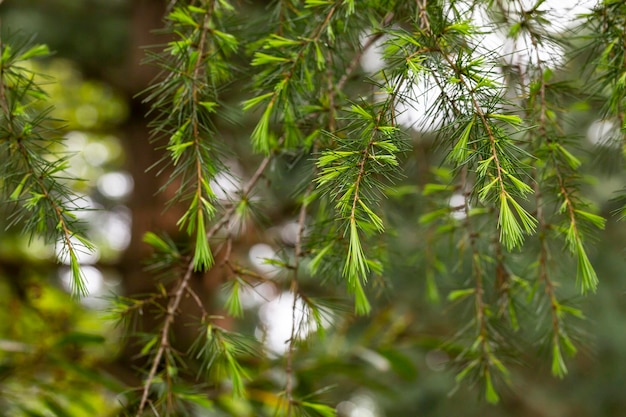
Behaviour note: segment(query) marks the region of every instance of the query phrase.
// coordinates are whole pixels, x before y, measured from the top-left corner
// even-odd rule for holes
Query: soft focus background
[[[167,196],[155,194],[164,181],[146,170],[160,158],[149,141],[145,106],[137,96],[157,73],[153,67],[139,65],[145,54],[140,47],[165,42],[151,30],[160,27],[166,2],[154,0],[5,0],[0,6],[1,32],[16,33],[49,45],[55,53],[52,59],[36,62],[37,70],[54,78],[46,87],[56,108],[53,115],[64,120],[67,151],[73,153],[71,171],[86,181],[75,186],[91,211],[83,212],[97,251],[81,259],[89,284],[90,296],[79,301],[69,297],[69,268],[58,264],[53,248],[3,227],[0,217],[0,402],[17,416],[115,416],[127,387],[139,385],[132,348],[120,344],[120,331],[105,319],[110,294],[129,295],[150,292],[156,279],[143,269],[143,260],[151,253],[140,239],[149,230],[166,230],[176,241],[176,209],[163,211]],[[423,162],[437,161],[430,132],[423,130],[425,112],[406,112],[405,126],[412,139],[404,180],[387,203],[390,219],[400,231],[392,243],[390,282],[375,284],[376,308],[372,318],[355,320],[309,350],[310,372],[302,371],[299,382],[303,385],[345,374],[329,396],[341,417],[440,416],[517,416],[574,417],[623,416],[626,409],[626,300],[624,252],[626,245],[626,226],[611,218],[591,253],[601,282],[598,292],[577,302],[588,318],[578,324],[586,348],[567,364],[570,372],[563,381],[550,377],[548,351],[537,354],[537,346],[518,342],[529,355],[520,359],[511,388],[505,388],[499,406],[486,405],[476,390],[463,386],[455,390],[454,374],[448,366],[448,355],[437,347],[453,333],[463,312],[444,303],[445,294],[458,284],[444,274],[436,273],[436,288],[423,256],[428,250],[450,252],[451,248],[429,248],[428,239],[415,233],[422,208],[430,202],[417,191],[426,182]],[[299,170],[306,162],[285,160],[274,164],[257,197],[267,201],[266,229],[252,228],[238,240],[236,252],[261,274],[272,275],[272,268],[258,259],[275,257],[275,241],[293,245],[297,227],[293,208],[285,197],[297,184],[290,170]],[[610,199],[614,191],[624,186],[625,176],[611,171],[611,151],[604,149],[611,127],[598,119],[595,101],[576,101],[573,130],[585,139],[585,172],[598,178],[586,186],[605,217],[618,207]],[[284,353],[284,340],[289,337],[292,300],[269,286],[242,298],[248,314],[242,326],[261,332],[269,350],[279,356]],[[248,147],[252,122],[233,109],[236,125],[223,126],[222,136],[234,150],[231,171],[241,178],[250,177],[259,160]],[[594,2],[552,1],[547,6],[555,8],[564,28],[569,18],[586,11]],[[581,62],[564,57],[565,51],[547,44],[541,51],[564,65],[565,77],[580,74]],[[203,291],[213,296],[217,312],[223,302],[219,272],[203,281]],[[240,178],[224,175],[215,179],[225,198],[239,186]],[[257,16],[265,11],[265,1],[241,1],[242,16]],[[360,62],[363,75],[378,68],[375,48]],[[175,330],[183,345],[193,338],[187,327]],[[486,34],[485,46],[506,43],[497,34]],[[524,59],[512,52],[524,46],[510,44],[511,60]],[[573,286],[564,290],[576,297]],[[428,95],[420,97],[428,107]],[[239,96],[230,98],[236,107]]]

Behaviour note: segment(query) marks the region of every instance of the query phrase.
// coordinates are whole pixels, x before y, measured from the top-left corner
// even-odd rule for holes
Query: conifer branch
[[[626,79],[624,75],[626,71],[626,35],[623,28],[626,23],[626,8],[624,4],[618,1],[602,1],[596,6],[591,14],[587,15],[586,27],[593,36],[589,37],[588,49],[596,52],[596,57],[591,62],[590,67],[596,83],[594,92],[604,99],[605,104],[601,116],[607,123],[617,119],[616,128],[619,132],[620,140],[614,137],[608,139],[613,143],[606,142],[600,146],[608,146],[612,153],[619,157],[622,168],[626,166],[626,100],[624,99],[626,90]],[[614,200],[622,205],[614,212],[620,221],[625,218],[626,208],[626,188],[621,188]]]
[[[375,45],[378,40],[382,38],[384,32],[378,32],[369,36],[368,36],[366,41],[357,53],[353,56],[344,73],[338,81],[336,85],[336,90],[342,91],[345,85],[354,71],[358,66],[362,57],[365,52]],[[388,12],[385,16],[380,24],[381,29],[387,27],[392,21],[394,17],[394,12]]]
[[[513,182],[515,193],[524,195],[530,191],[529,187],[514,176],[515,174],[508,171],[502,164],[500,147],[496,137],[492,123],[488,120],[488,116],[481,106],[476,95],[476,88],[470,86],[466,78],[465,72],[445,53],[441,54],[458,78],[460,83],[464,88],[472,103],[474,113],[480,120],[488,139],[490,156],[479,161],[479,172],[483,172],[482,176],[486,177],[489,182],[480,190],[480,195],[486,197],[494,186],[498,189],[496,193],[500,207],[498,224],[500,229],[500,239],[509,250],[518,247],[523,243],[522,228],[528,235],[535,230],[536,220],[514,200],[508,182]],[[485,175],[489,170],[492,161],[495,167],[495,180],[491,179],[491,174]],[[519,222],[514,216],[509,206],[513,206],[519,218]],[[472,125],[467,125],[471,132]]]
[[[471,255],[472,273],[475,282],[473,290],[476,327],[476,340],[469,349],[470,355],[475,354],[478,357],[474,359],[470,356],[470,361],[459,373],[456,378],[457,382],[463,380],[470,371],[475,371],[480,375],[485,385],[484,395],[486,400],[491,403],[499,402],[499,396],[494,387],[493,380],[497,373],[505,377],[509,376],[507,370],[496,355],[491,346],[493,339],[488,323],[488,312],[490,308],[485,298],[485,286],[484,282],[485,272],[482,260],[484,256],[477,244],[478,232],[473,230],[469,202],[470,192],[464,190],[470,190],[466,183],[468,176],[468,170],[465,166],[461,175],[462,179],[463,200],[464,226],[470,246]]]
[[[201,143],[204,139],[200,134],[199,122],[197,116],[198,112],[201,111],[198,107],[200,101],[198,87],[201,82],[200,74],[203,63],[202,57],[207,53],[205,51],[214,0],[208,3],[208,9],[204,16],[199,44],[197,48],[200,56],[197,60],[193,72],[191,112],[192,130],[193,145],[195,149],[195,172],[196,178],[194,199],[202,204],[197,204],[195,217],[198,219],[198,241],[203,239],[204,230],[205,213],[209,214],[215,211],[213,207],[206,208],[210,203],[205,199],[211,194],[209,187],[205,184],[208,179],[204,174],[204,166],[207,162],[202,158]],[[205,270],[211,267],[213,263],[210,247],[206,247],[208,256],[200,255],[200,249],[206,245],[196,242],[195,270]],[[205,195],[208,191],[208,196]]]
[[[223,0],[169,0],[164,3],[167,43],[150,55],[163,71],[146,94],[153,120],[151,136],[164,156],[156,165],[163,178],[161,190],[174,195],[167,203],[183,209],[176,224],[185,236],[168,237],[147,232],[143,240],[154,248],[147,269],[158,280],[153,294],[114,298],[111,309],[132,339],[138,339],[145,367],[131,401],[121,410],[136,416],[198,414],[202,408],[229,415],[331,416],[351,413],[349,397],[337,409],[308,400],[326,390],[335,372],[359,386],[371,372],[385,369],[376,385],[412,377],[411,361],[399,349],[436,347],[431,339],[422,344],[423,327],[436,328],[434,338],[452,336],[446,352],[455,359],[457,384],[480,384],[482,396],[489,402],[499,401],[498,382],[509,382],[509,359],[527,359],[515,342],[545,343],[550,349],[552,375],[566,376],[565,355],[577,353],[578,333],[572,322],[585,316],[561,297],[560,279],[576,266],[578,287],[584,295],[595,290],[598,278],[589,252],[606,219],[594,213],[612,209],[585,179],[600,164],[588,165],[578,158],[592,146],[576,136],[591,119],[602,125],[597,151],[611,151],[623,162],[625,145],[626,101],[626,7],[618,0],[601,1],[587,17],[589,26],[564,29],[550,19],[557,8],[544,1],[437,1],[276,0],[264,11],[256,4]],[[64,176],[73,160],[57,151],[56,123],[41,106],[47,97],[30,65],[14,64],[47,53],[45,46],[10,48],[0,39],[0,150],[8,156],[0,168],[0,192],[11,209],[6,224],[54,241],[69,259],[71,272],[80,278],[79,251],[89,245],[80,232],[80,199],[72,193],[75,179]],[[424,276],[430,302],[438,299],[436,279],[458,288],[448,292],[448,301],[463,308],[452,329],[431,316],[418,324],[398,311],[415,300],[368,300],[369,288],[388,279],[401,291],[413,285],[413,274]],[[280,223],[295,206],[296,219],[280,231],[284,246],[266,263],[280,267],[282,280],[246,266],[248,239],[272,240],[277,228],[260,227],[238,239],[234,229],[258,213]],[[192,275],[222,267],[227,277],[224,307],[241,334],[224,328],[206,305],[205,295],[217,296],[212,284],[198,293]],[[281,330],[269,314],[274,304],[265,304],[252,316],[248,309],[259,300],[248,296],[256,284],[291,294],[291,324]],[[571,65],[551,65],[558,60],[545,57],[554,44],[569,52],[582,45],[577,60],[591,56],[594,85],[567,82]],[[221,181],[232,155],[247,164],[248,150],[262,155],[234,194]],[[377,311],[374,320],[336,320],[347,306],[312,294],[346,297],[357,315]],[[28,398],[19,412],[61,413],[65,407],[63,392],[59,405]],[[198,331],[186,354],[177,350],[178,328],[197,321],[187,309],[199,312],[200,321],[181,341]],[[277,202],[261,210],[253,201],[264,177]],[[73,335],[50,348],[66,357],[67,343],[82,355],[83,334]],[[24,285],[12,264],[0,270],[15,287]],[[274,330],[280,330],[284,349],[282,357],[272,356]],[[302,340],[316,327],[319,345],[301,349]],[[354,353],[364,360],[357,372],[343,370]],[[151,314],[147,334],[135,328],[141,315]],[[567,39],[580,28],[589,44]],[[554,262],[563,247],[572,264]],[[416,152],[403,157],[409,138],[416,144]],[[243,97],[243,114],[228,106]],[[288,198],[281,192],[298,182],[296,193]],[[390,188],[407,167],[407,181]],[[242,127],[222,126],[231,119],[242,122]],[[504,44],[486,50],[497,37]],[[228,195],[219,198],[214,182]],[[322,340],[325,331],[333,332],[332,340]],[[30,287],[18,294],[28,301]],[[378,62],[367,66],[370,52]],[[246,139],[247,123],[254,123]]]
[[[266,68],[257,78],[257,88],[261,94],[244,102],[242,107],[246,110],[266,102],[263,113],[251,136],[255,150],[266,154],[271,151],[272,135],[270,131],[270,123],[272,118],[277,119],[282,115],[286,125],[292,124],[300,110],[294,107],[292,103],[296,101],[298,89],[291,88],[292,84],[300,82],[312,84],[312,76],[306,68],[308,58],[314,53],[316,66],[318,70],[328,66],[320,45],[320,40],[324,31],[329,29],[337,8],[345,2],[337,2],[329,8],[322,22],[313,28],[310,35],[306,37],[298,36],[298,40],[286,38],[282,32],[271,35],[267,37],[264,49],[274,50],[275,55],[270,55],[264,52],[256,52],[251,66],[262,66]],[[291,131],[287,130],[283,136],[288,147],[294,144]],[[296,48],[290,55],[286,53],[285,48]],[[329,38],[335,37],[330,31]],[[304,80],[297,77],[304,76]]]
[[[156,376],[158,368],[164,355],[166,355],[171,348],[169,342],[170,329],[174,322],[182,297],[186,290],[190,279],[193,275],[194,269],[194,264],[190,261],[183,277],[179,282],[167,306],[166,313],[160,333],[159,346],[155,353],[154,357],[151,362],[151,366],[146,379],[143,384],[142,394],[136,417],[141,417],[148,400],[149,393],[152,386],[153,381]]]
[[[177,189],[171,203],[188,201],[187,209],[176,224],[195,239],[194,263],[196,271],[209,269],[213,263],[211,249],[205,238],[207,225],[217,210],[214,204],[215,196],[211,188],[210,182],[217,172],[225,169],[219,154],[219,144],[215,139],[213,116],[219,106],[218,87],[232,76],[225,71],[231,64],[225,59],[238,48],[237,38],[219,29],[220,25],[215,18],[217,7],[229,11],[231,6],[225,0],[218,2],[211,0],[203,4],[204,8],[188,5],[176,6],[167,16],[169,29],[176,37],[160,54],[154,55],[155,61],[165,69],[165,75],[161,81],[147,90],[148,95],[145,101],[151,102],[152,112],[159,112],[151,125],[154,137],[164,136],[169,141],[165,149],[170,152],[160,161],[173,168],[169,179],[161,190],[177,182]]]
[[[539,238],[539,279],[544,285],[544,290],[548,298],[550,309],[553,337],[553,346],[558,346],[560,332],[562,327],[560,318],[558,312],[559,301],[556,295],[556,283],[553,282],[549,272],[550,252],[548,246],[548,234],[550,230],[550,225],[547,221],[544,211],[544,204],[542,191],[539,185],[540,181],[537,167],[533,169],[534,179],[533,186],[536,204],[536,216],[539,226],[538,240]],[[540,103],[537,129],[539,130],[541,137],[548,138],[546,113],[547,109],[546,86],[543,75],[543,65],[537,52],[537,69],[541,77],[539,91],[539,97]],[[521,79],[520,83],[523,95],[529,94],[527,85],[525,82],[526,75],[524,70],[518,65],[518,73]],[[535,37],[531,35],[533,45],[537,51],[537,45]],[[531,119],[530,109],[527,109],[527,118]]]
[[[582,245],[582,236],[578,226],[579,221],[577,214],[580,209],[574,199],[576,187],[574,171],[581,163],[566,150],[563,144],[558,143],[558,136],[554,133],[560,130],[559,121],[554,116],[548,117],[550,111],[547,93],[552,72],[546,66],[539,52],[540,37],[529,27],[528,34],[536,61],[535,65],[529,65],[527,69],[518,68],[523,94],[528,103],[526,114],[528,120],[537,119],[536,130],[538,134],[533,143],[535,147],[534,154],[548,156],[533,161],[533,172],[536,207],[536,214],[539,224],[539,242],[538,277],[543,286],[549,304],[552,332],[550,339],[552,360],[552,375],[562,378],[568,372],[563,358],[562,349],[572,355],[577,351],[567,334],[565,318],[569,315],[581,318],[578,310],[563,305],[558,299],[556,291],[556,284],[551,277],[549,269],[550,253],[548,246],[549,233],[554,226],[550,224],[545,213],[545,205],[542,186],[549,180],[554,182],[554,187],[562,200],[559,212],[565,214],[569,228],[574,233],[565,233],[565,241],[571,252],[578,257],[578,278],[582,285],[583,292],[597,284],[597,279]],[[531,90],[524,81],[527,77],[536,86]],[[585,267],[581,269],[581,260],[586,261]],[[569,239],[581,243],[574,246]]]
[[[167,353],[170,348],[169,343],[169,337],[170,329],[174,322],[184,293],[189,290],[189,283],[190,279],[193,275],[195,265],[193,258],[187,265],[183,277],[179,281],[173,293],[173,297],[169,300],[162,328],[159,333],[160,337],[159,346],[151,362],[150,370],[143,384],[142,394],[136,417],[141,417],[148,402],[148,398],[150,390],[162,359]],[[247,198],[250,193],[262,176],[270,161],[273,156],[267,156],[262,160],[254,174],[242,189],[242,198]],[[211,240],[217,232],[229,223],[235,212],[236,206],[232,205],[223,214],[220,220],[213,225],[206,234],[207,241]]]
[[[80,244],[83,251],[90,252],[94,249],[81,230],[69,205],[78,200],[66,182],[75,178],[67,178],[68,158],[60,156],[50,149],[51,144],[61,142],[61,138],[55,137],[59,132],[44,125],[53,121],[48,116],[49,110],[37,110],[36,106],[49,97],[35,82],[36,74],[17,64],[29,59],[48,56],[48,48],[43,45],[32,45],[26,42],[14,49],[0,40],[0,107],[4,123],[7,159],[0,173],[4,181],[0,182],[3,194],[10,192],[9,200],[21,203],[21,210],[16,213],[13,223],[25,218],[24,229],[32,234],[36,233],[46,237],[53,236],[55,245],[61,245],[62,249],[60,258],[67,257],[72,278],[71,283],[73,295],[82,296],[87,295],[86,281],[80,266],[78,255]],[[45,158],[49,152],[54,158],[51,162]],[[26,216],[27,211],[35,214]]]
[[[353,104],[351,114],[355,119],[346,127],[349,136],[344,139],[332,135],[338,146],[337,150],[328,150],[323,152],[316,162],[320,172],[315,180],[320,188],[333,199],[344,233],[348,240],[348,245],[342,275],[346,280],[349,291],[355,295],[355,311],[359,314],[368,314],[370,306],[362,286],[367,280],[372,264],[365,255],[360,236],[375,232],[380,234],[384,229],[382,219],[371,209],[370,203],[374,201],[376,193],[381,192],[384,186],[376,177],[390,178],[398,165],[396,154],[402,149],[398,129],[392,125],[386,126],[383,121],[394,100],[390,98],[379,107],[366,109]]]
[[[314,183],[310,183],[303,196],[301,205],[298,216],[298,228],[294,251],[294,264],[293,273],[290,286],[290,291],[293,296],[293,301],[291,309],[291,322],[290,337],[288,343],[288,349],[286,355],[286,375],[285,394],[287,402],[287,416],[291,417],[293,412],[294,396],[293,397],[294,383],[294,363],[295,345],[302,320],[307,320],[306,311],[303,311],[302,318],[298,321],[296,312],[300,298],[298,278],[298,273],[301,259],[303,255],[303,242],[307,212],[308,200],[314,189]],[[314,168],[314,176],[316,170]]]

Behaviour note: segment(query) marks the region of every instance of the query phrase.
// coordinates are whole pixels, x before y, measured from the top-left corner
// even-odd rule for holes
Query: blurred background
[[[98,250],[81,259],[91,295],[78,301],[69,297],[69,267],[58,263],[54,248],[2,225],[6,216],[0,218],[0,403],[10,416],[116,416],[124,403],[124,391],[141,383],[133,346],[121,342],[121,330],[105,317],[110,295],[140,295],[154,290],[156,279],[143,268],[151,250],[141,241],[144,232],[164,230],[176,241],[178,234],[176,208],[164,211],[167,195],[156,193],[166,179],[145,171],[161,158],[149,140],[147,107],[138,96],[157,74],[156,69],[142,64],[145,47],[167,41],[153,31],[161,26],[166,2],[155,0],[6,0],[0,5],[1,33],[14,33],[49,45],[55,56],[36,63],[38,71],[53,77],[46,87],[55,106],[54,116],[66,121],[64,132],[73,175],[87,180],[74,185],[89,209],[82,214]],[[600,120],[593,100],[583,103],[576,98],[571,129],[582,138],[585,173],[595,180],[586,185],[601,214],[610,219],[591,253],[601,282],[597,293],[576,301],[588,319],[577,324],[585,346],[568,364],[569,374],[563,381],[550,377],[549,352],[522,340],[518,341],[525,354],[516,366],[511,388],[503,388],[501,405],[487,405],[474,388],[455,385],[448,354],[439,348],[462,322],[463,312],[443,302],[448,291],[458,287],[458,279],[428,264],[428,252],[455,250],[429,246],[428,240],[416,233],[419,217],[431,202],[418,191],[433,174],[426,168],[440,159],[430,133],[419,128],[423,114],[406,115],[405,127],[412,140],[412,149],[407,155],[405,177],[386,203],[390,221],[400,230],[391,243],[389,282],[374,283],[376,310],[371,318],[329,323],[334,332],[304,354],[298,380],[304,389],[331,381],[336,385],[328,397],[341,417],[442,416],[520,416],[571,417],[623,416],[626,409],[626,336],[625,269],[626,227],[610,214],[619,207],[610,197],[626,183],[624,173],[611,169],[611,150],[604,149],[611,127]],[[235,251],[262,275],[274,273],[259,259],[276,257],[278,245],[293,245],[297,228],[294,202],[286,197],[297,184],[292,171],[307,170],[307,161],[285,159],[274,162],[257,195],[265,201],[265,228],[251,227],[239,238]],[[269,285],[241,298],[248,313],[240,326],[259,333],[276,360],[258,367],[266,373],[258,378],[280,386],[280,375],[276,376],[291,326],[291,300]],[[215,186],[225,198],[251,176],[260,159],[249,148],[249,134],[255,122],[233,109],[234,124],[221,126],[221,135],[232,144],[231,175],[218,176]],[[223,273],[218,270],[203,277],[197,286],[218,313],[225,297],[220,288]],[[234,415],[253,415],[249,409],[237,409],[225,399],[216,399],[220,407],[200,415]],[[239,2],[242,18],[264,14],[266,1]],[[376,69],[376,51],[362,59],[362,76]],[[175,330],[182,347],[191,342],[189,326]],[[578,72],[581,64],[575,61],[564,66],[565,77]],[[563,293],[576,297],[573,278],[563,284]],[[543,53],[565,60],[561,51],[547,47]],[[235,109],[242,99],[235,94],[228,99]],[[450,207],[458,205],[450,195]]]

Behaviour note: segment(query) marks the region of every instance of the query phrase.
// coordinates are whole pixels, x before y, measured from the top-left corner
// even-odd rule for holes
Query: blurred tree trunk
[[[142,262],[149,253],[149,249],[142,241],[142,237],[147,231],[160,229],[168,232],[175,228],[175,219],[166,213],[161,213],[163,205],[163,196],[157,193],[159,186],[156,182],[154,172],[147,174],[147,170],[160,159],[160,154],[149,141],[150,137],[146,115],[149,108],[138,96],[158,74],[158,67],[142,64],[145,57],[143,46],[164,43],[164,38],[153,33],[161,27],[165,11],[164,2],[157,0],[134,0],[130,28],[131,32],[126,76],[122,83],[130,105],[129,119],[123,128],[127,159],[127,168],[134,180],[134,191],[128,204],[132,212],[132,233],[131,242],[125,254],[121,267],[124,278],[123,284],[126,294],[136,294],[146,292],[152,289],[150,277],[142,271]]]
[[[125,76],[120,78],[118,87],[126,94],[130,110],[128,120],[121,128],[126,154],[126,168],[134,179],[134,190],[128,203],[132,218],[131,242],[118,266],[122,277],[123,290],[127,296],[149,292],[153,288],[150,277],[143,269],[143,261],[149,252],[149,248],[142,242],[142,237],[148,230],[154,230],[157,224],[164,230],[169,230],[173,226],[165,224],[169,217],[161,216],[162,198],[156,191],[158,187],[153,175],[146,175],[146,170],[159,160],[159,154],[149,142],[149,131],[145,115],[148,109],[137,94],[144,90],[152,79],[157,76],[158,68],[142,64],[144,56],[141,46],[162,42],[152,31],[160,27],[165,8],[162,1],[154,0],[135,0],[132,5],[132,18],[129,26],[131,32]],[[139,349],[133,340],[127,340],[118,358],[119,368],[128,370],[144,364],[138,362]],[[153,328],[158,324],[157,318],[147,312],[141,316],[140,326],[146,329]],[[128,384],[137,385],[139,375],[129,372],[125,375],[120,375]]]

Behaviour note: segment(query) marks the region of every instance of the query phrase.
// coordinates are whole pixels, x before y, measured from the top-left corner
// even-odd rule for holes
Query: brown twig
[[[376,33],[376,34],[369,36],[366,41],[363,45],[361,49],[357,52],[348,65],[343,75],[337,83],[336,88],[339,91],[343,89],[349,78],[355,70],[359,63],[363,55],[369,48],[373,46],[376,41],[380,39],[383,35],[383,33]],[[382,22],[381,26],[385,26],[389,25],[394,16],[394,12],[389,12],[385,17]]]
[[[294,253],[294,271],[291,282],[290,291],[293,295],[292,314],[292,323],[286,361],[286,378],[285,393],[287,400],[287,416],[292,417],[293,391],[293,365],[294,347],[297,336],[297,332],[302,322],[296,323],[296,316],[297,302],[300,297],[298,291],[298,272],[299,266],[303,253],[303,240],[305,229],[305,224],[308,206],[307,201],[315,187],[315,183],[311,181],[304,194],[298,217],[298,231],[295,244]],[[318,167],[314,165],[313,176],[315,176]],[[313,153],[317,152],[317,146],[314,145]],[[303,321],[305,318],[303,313]]]
[[[174,296],[168,304],[166,315],[163,326],[160,333],[161,337],[159,347],[155,355],[148,375],[143,385],[142,396],[136,416],[140,417],[148,401],[149,390],[156,375],[158,367],[164,354],[169,348],[169,343],[168,338],[170,329],[173,323],[183,295],[187,290],[190,279],[194,271],[194,264],[192,259],[187,265],[185,274],[174,292]],[[246,184],[242,190],[242,195],[247,196],[259,180],[270,162],[272,156],[267,156],[262,161],[252,177]],[[228,224],[234,213],[237,206],[233,205],[226,210],[219,221],[207,232],[206,238],[210,239],[222,228]]]
[[[193,262],[189,262],[184,277],[179,283],[174,293],[174,298],[169,301],[162,329],[160,333],[161,337],[160,342],[147,377],[143,385],[142,396],[136,416],[141,416],[148,400],[149,391],[157,372],[158,367],[164,354],[169,348],[169,331],[175,319],[176,313],[182,299],[182,296],[186,289],[190,279],[193,274],[194,267]]]

